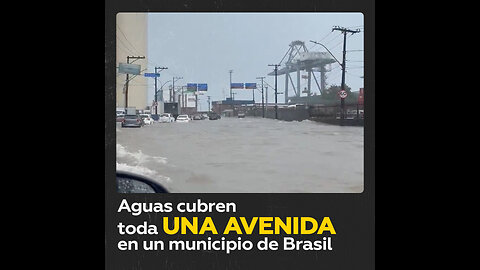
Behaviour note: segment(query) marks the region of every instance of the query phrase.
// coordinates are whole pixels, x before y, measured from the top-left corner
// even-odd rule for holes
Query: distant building
[[[141,75],[129,75],[130,79],[128,87],[128,107],[135,107],[139,110],[143,110],[152,105],[147,100],[147,78],[142,75],[148,67],[147,45],[148,23],[148,18],[146,13],[118,13],[116,17],[117,26],[116,29],[116,66],[118,69],[119,63],[127,63],[127,56],[145,56],[146,59],[130,60],[130,63],[141,65]],[[126,74],[120,74],[117,69],[116,84],[116,108],[125,108],[125,92]]]
[[[256,103],[252,100],[233,100],[230,98],[226,98],[225,100],[217,101],[212,101],[212,109],[215,113],[219,114],[223,114],[227,113],[229,115],[227,116],[232,116],[237,115],[239,109],[242,109],[242,106],[250,105],[254,105]]]

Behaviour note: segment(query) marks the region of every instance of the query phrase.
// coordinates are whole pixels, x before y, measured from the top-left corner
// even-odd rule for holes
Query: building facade
[[[148,69],[148,44],[147,40],[148,30],[148,17],[147,13],[118,13],[116,17],[116,65],[117,69],[116,84],[116,108],[134,107],[138,110],[143,110],[152,105],[148,103],[148,84],[148,79],[142,74]],[[141,75],[133,75],[129,74],[128,89],[128,100],[126,95],[127,91],[126,87],[127,75],[118,72],[119,63],[127,63],[127,56],[142,57],[146,59],[130,59],[128,63],[141,65]]]

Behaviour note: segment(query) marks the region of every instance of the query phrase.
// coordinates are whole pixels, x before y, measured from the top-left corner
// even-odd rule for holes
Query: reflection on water
[[[309,121],[289,122],[258,118],[223,118],[219,120],[199,120],[188,123],[158,123],[138,129],[117,128],[117,164],[126,164],[132,168],[156,173],[150,176],[163,184],[172,192],[195,192],[202,193],[217,192],[274,193],[278,192],[287,193],[355,193],[363,191],[363,127],[346,127],[325,124]]]

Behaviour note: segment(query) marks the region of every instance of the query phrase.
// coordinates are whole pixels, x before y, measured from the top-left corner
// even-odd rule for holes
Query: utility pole
[[[165,82],[161,85],[159,92],[160,92],[160,100],[163,101],[164,101],[163,92],[163,86],[169,82],[171,81],[169,80]]]
[[[265,86],[265,96],[266,110],[268,113],[268,86]]]
[[[197,114],[198,110],[198,95],[199,97],[198,92],[198,87],[197,90],[194,94],[195,94],[195,111]]]
[[[208,113],[210,113],[210,100],[211,96],[207,96],[208,104]]]
[[[234,99],[232,89],[232,74],[233,70],[229,70],[230,76],[230,87],[229,85],[230,91],[231,106],[232,112],[232,117],[233,115],[234,110],[234,106],[233,99]]]
[[[335,26],[332,28],[332,32],[336,30],[336,31],[340,31],[342,32],[344,36],[343,49],[342,72],[342,76],[341,89],[345,91],[345,81],[346,61],[346,39],[347,33],[351,33],[351,35],[356,34],[354,33],[358,33],[361,31],[359,29],[355,30],[351,30],[343,27]],[[345,112],[344,106],[345,108],[345,103],[344,99],[346,98],[341,98],[341,118],[342,124],[345,117]]]
[[[230,98],[233,99],[232,86],[231,88],[232,80],[232,74],[233,70],[229,70],[230,76]]]
[[[275,68],[274,67],[275,75],[275,119],[278,119],[278,114],[277,97],[277,76],[278,66],[281,66],[278,64],[270,64],[267,66],[274,66]]]
[[[125,94],[125,112],[126,112],[128,105],[128,91],[129,79],[129,75],[127,72],[126,77]],[[134,60],[143,59],[146,57],[144,56],[127,56],[127,64],[130,64],[130,59],[136,59]]]
[[[184,110],[185,104],[185,99],[183,90],[183,86],[182,85],[181,92],[181,105],[180,110],[182,115]],[[179,105],[180,103],[180,98],[179,100]]]
[[[173,84],[170,97],[170,102],[175,102],[175,85],[174,85],[176,80],[179,80],[184,78],[182,77],[173,77],[173,81],[172,79]]]
[[[155,105],[156,103],[155,110],[155,115],[158,115],[158,107],[157,100],[158,102],[157,97],[157,76],[155,76]],[[155,67],[155,74],[157,74],[157,70],[160,69],[160,71],[165,69],[169,69],[166,67]],[[162,94],[161,101],[163,101],[163,96]]]
[[[261,90],[262,96],[262,118],[265,118],[265,112],[264,97],[264,92],[263,79],[266,77],[258,77],[255,79],[261,79],[262,81],[262,86],[261,84],[262,92]]]

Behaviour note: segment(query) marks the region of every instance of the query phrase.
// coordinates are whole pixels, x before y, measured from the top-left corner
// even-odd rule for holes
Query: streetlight
[[[229,70],[230,76],[230,95],[231,105],[232,111],[234,111],[234,102],[233,104],[234,97],[234,93],[232,91],[232,74],[233,70]],[[233,114],[233,112],[231,113]]]
[[[321,44],[321,43],[310,40],[310,42],[320,45],[325,48],[328,52],[334,59],[342,68],[343,70],[343,64],[339,62],[336,58],[325,45]]]
[[[277,89],[277,78],[278,66],[281,66],[278,64],[270,64],[267,66],[274,66],[275,78],[275,119],[278,119],[278,115],[277,96],[278,96]]]
[[[160,89],[157,89],[155,85],[155,89],[154,92],[155,97],[155,101],[154,99],[156,105],[155,108],[155,115],[158,115],[158,105],[157,100],[158,92],[160,92],[160,101],[163,102],[164,102],[163,90],[163,86],[167,83],[171,81],[172,80],[169,80],[167,81],[161,85]]]
[[[167,81],[161,85],[160,89],[157,91],[160,91],[161,92],[160,97],[161,97],[161,101],[163,101],[163,86],[167,83],[171,81],[172,80],[169,80]]]
[[[172,79],[173,83],[172,90],[170,98],[171,102],[175,102],[175,87],[174,89],[175,85],[174,87],[175,82],[181,79],[183,79],[183,77],[173,77],[173,81]]]
[[[266,77],[258,77],[255,79],[261,79],[262,81],[261,91],[262,97],[262,117],[265,118],[265,112],[264,97],[264,92],[263,79]]]

